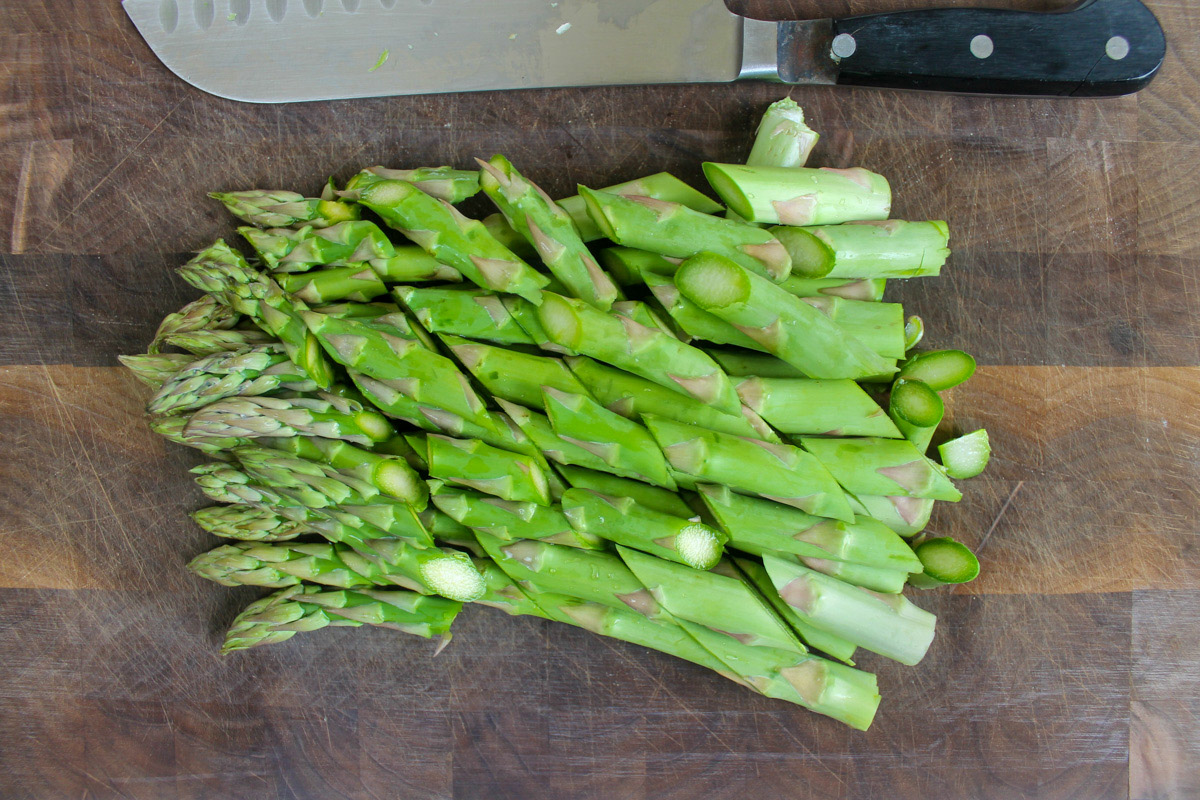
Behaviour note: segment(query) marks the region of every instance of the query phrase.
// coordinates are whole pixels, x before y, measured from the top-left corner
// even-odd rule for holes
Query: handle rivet
[[[831,49],[834,56],[838,58],[847,58],[853,55],[856,50],[856,42],[853,36],[847,33],[841,33],[834,37]]]
[[[1129,54],[1130,46],[1128,40],[1121,36],[1112,36],[1106,43],[1105,48],[1105,52],[1108,57],[1115,61],[1121,60]]]
[[[973,37],[970,42],[969,48],[972,55],[980,59],[985,59],[991,56],[994,50],[994,45],[992,39],[988,36],[984,34],[980,34]]]

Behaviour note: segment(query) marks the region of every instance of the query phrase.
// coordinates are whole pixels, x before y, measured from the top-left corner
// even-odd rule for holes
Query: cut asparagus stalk
[[[256,329],[234,329],[230,330],[211,330],[183,331],[166,334],[160,345],[177,347],[197,356],[203,356],[221,352],[227,352],[278,342],[276,337],[264,331]]]
[[[742,577],[731,571],[727,574],[699,571],[619,545],[616,549],[621,558],[654,599],[674,617],[706,626],[748,645],[779,648],[797,653],[806,653],[806,648],[773,610]]]
[[[332,267],[300,273],[276,273],[276,281],[284,291],[308,304],[317,305],[347,300],[364,303],[387,293],[387,288],[374,271],[365,265],[360,264],[346,267]]]
[[[304,227],[297,230],[278,228],[264,230],[254,227],[244,227],[237,229],[272,271],[289,273],[304,272],[321,265],[355,265],[374,259],[386,259],[395,255],[394,247],[383,231],[371,221],[354,220],[322,228]]]
[[[880,221],[847,223],[839,225],[819,225],[803,228],[781,226],[770,228],[770,233],[781,241],[793,260],[795,273],[807,278],[906,278],[938,275],[949,254],[948,244],[949,236],[948,227],[944,221],[913,222],[881,219]]]
[[[537,409],[543,408],[543,388],[548,387],[571,393],[586,395],[588,391],[562,360],[551,357],[534,355],[446,336],[444,340],[461,364],[493,395],[508,401]]]
[[[731,637],[701,625],[682,620],[678,623],[704,647],[722,660],[733,674],[765,696],[794,703],[820,714],[836,719],[858,730],[868,730],[880,701],[875,675],[808,654],[744,644]]]
[[[259,325],[281,341],[291,359],[300,367],[323,389],[332,385],[333,372],[316,339],[305,326],[299,315],[303,310],[303,303],[290,297],[269,277],[252,269],[240,254],[228,247],[222,239],[199,253],[179,270],[180,275],[193,286],[216,296],[223,302],[240,312],[254,318]]]
[[[196,575],[226,586],[251,585],[278,588],[294,585],[306,581],[345,588],[368,587],[375,585],[372,578],[352,571],[339,556],[347,547],[330,544],[237,542],[233,544],[223,545],[194,558],[186,567]]]
[[[926,384],[918,380],[900,379],[893,384],[889,400],[889,414],[897,427],[919,452],[924,453],[928,448],[933,435],[944,414],[944,406],[940,396]]]
[[[940,350],[916,353],[907,359],[901,366],[897,377],[922,381],[935,391],[944,391],[968,380],[974,373],[976,365],[974,358],[960,350]]]
[[[749,222],[779,224],[795,226],[832,224],[856,220],[886,220],[891,210],[891,190],[886,178],[862,168],[843,169],[740,165],[705,162],[702,167],[709,184],[731,210]]]
[[[645,284],[679,327],[690,336],[719,344],[731,345],[754,350],[765,351],[764,347],[730,323],[718,316],[702,309],[680,292],[672,276],[646,272],[643,276]]]
[[[734,562],[739,569],[766,600],[780,617],[792,628],[806,645],[821,651],[848,664],[853,665],[853,655],[857,648],[855,644],[807,623],[789,606],[780,598],[765,569],[758,561],[735,557]]]
[[[645,283],[645,274],[650,273],[666,276],[672,276],[679,265],[656,253],[617,245],[600,250],[597,255],[599,261],[618,284],[624,287],[636,287]]]
[[[627,318],[597,310],[579,301],[546,292],[537,314],[546,333],[552,341],[577,353],[587,355],[638,375],[682,394],[693,397],[725,413],[740,414],[740,403],[731,382],[714,361],[701,351],[670,336],[659,329],[652,329]]]
[[[694,512],[686,502],[675,492],[607,473],[573,466],[562,466],[557,469],[573,488],[590,490],[597,493],[619,498],[631,498],[640,505],[664,514],[687,519],[694,516]]]
[[[334,360],[379,382],[422,405],[449,412],[481,426],[488,426],[490,421],[483,403],[454,362],[426,347],[403,315],[387,315],[369,320],[340,318],[306,310],[302,317]]]
[[[527,502],[513,502],[472,492],[440,487],[432,496],[434,504],[447,515],[458,522],[476,531],[481,531],[504,541],[527,539],[590,549],[603,549],[604,544],[598,537],[589,535],[579,536],[559,507]]]
[[[871,436],[900,439],[901,433],[878,404],[852,380],[823,380],[752,377],[737,382],[737,390],[743,402],[781,432],[792,434],[819,434],[835,436]]]
[[[467,487],[511,501],[522,501],[550,505],[549,487],[547,475],[537,461],[531,457],[490,446],[479,440],[461,440],[431,433],[426,439],[428,451],[428,470],[431,477]]]
[[[579,445],[567,441],[558,436],[554,431],[549,420],[545,415],[497,398],[497,402],[504,411],[506,416],[533,444],[544,457],[559,464],[577,465],[592,470],[613,472],[628,478],[640,479],[640,474],[623,472],[620,467],[607,464],[600,457]]]
[[[602,310],[607,310],[619,296],[618,288],[601,268],[580,237],[570,217],[541,189],[520,174],[504,156],[496,155],[488,162],[476,159],[481,168],[480,185],[497,206],[509,224],[533,246],[550,272],[563,283],[570,294]]]
[[[641,505],[629,497],[615,497],[583,489],[569,489],[563,496],[563,513],[575,529],[700,570],[710,569],[720,561],[726,536],[695,519],[666,514]]]
[[[779,285],[798,297],[826,296],[839,297],[851,300],[877,302],[883,299],[887,279],[805,278],[793,273]]]
[[[905,342],[906,352],[915,348],[923,338],[925,330],[923,320],[920,316],[912,315],[905,321]]]
[[[215,354],[193,361],[164,381],[147,405],[147,410],[153,414],[169,414],[193,410],[225,397],[265,395],[278,390],[306,392],[315,391],[317,387],[303,372],[290,361],[280,345],[268,345],[241,352]]]
[[[289,438],[262,440],[266,446],[309,460],[327,464],[341,473],[367,482],[384,494],[410,504],[419,509],[425,508],[428,500],[428,488],[404,455],[391,455],[358,448],[342,440],[298,436]],[[385,442],[391,448],[393,440],[399,438],[395,436]]]
[[[813,514],[853,522],[854,515],[844,494],[834,479],[818,460],[799,448],[788,445],[770,443],[713,432],[646,414],[644,421],[673,467],[699,481],[729,486],[736,491],[759,495]]]
[[[380,279],[388,283],[406,283],[428,281],[444,281],[459,282],[463,280],[462,275],[455,269],[438,261],[417,245],[394,245],[394,255],[385,259],[374,259],[368,262]]]
[[[912,575],[907,571],[865,566],[860,564],[822,559],[801,557],[799,561],[809,568],[838,579],[849,584],[885,594],[897,594],[901,592]]]
[[[879,355],[808,303],[767,280],[752,274],[731,261],[711,254],[702,254],[685,261],[676,274],[675,281],[683,295],[705,310],[713,313],[736,326],[772,353],[812,378],[860,378],[890,374],[895,371],[894,362]]]
[[[383,180],[405,181],[412,184],[425,193],[441,200],[455,204],[475,195],[480,191],[479,173],[474,170],[462,170],[445,167],[425,167],[413,169],[391,169],[380,166],[374,166],[360,172],[347,183],[346,190],[342,194],[353,199],[359,199],[359,190]]]
[[[283,398],[279,397],[230,397],[208,404],[193,413],[185,429],[187,436],[211,438],[238,437],[247,438],[305,436],[318,436],[331,439],[342,439],[365,446],[390,438],[394,433],[391,423],[378,412],[364,408],[362,404],[330,394],[322,393],[314,397]]]
[[[649,251],[676,258],[687,258],[702,252],[716,253],[732,260],[744,268],[776,281],[785,279],[790,272],[791,261],[781,243],[765,230],[740,222],[694,211],[686,206],[640,196],[625,197],[604,192],[597,192],[581,186],[579,191],[587,203],[589,215],[606,237],[621,245]]]
[[[947,475],[956,479],[965,479],[977,476],[985,469],[990,458],[991,450],[988,435],[984,428],[941,444],[938,448],[940,458]]]
[[[722,368],[727,374],[736,379],[742,377],[753,377],[789,379],[804,378],[804,373],[792,365],[770,354],[738,350],[731,350],[715,348],[705,350]]]
[[[906,440],[874,438],[840,439],[825,439],[810,437],[799,437],[799,444],[825,466],[843,488],[854,494],[901,496],[957,501],[961,499],[961,494],[935,464],[920,453],[914,445]]]
[[[923,565],[923,572],[911,575],[908,580],[910,584],[919,588],[933,588],[941,585],[970,582],[978,576],[980,568],[977,557],[964,545],[949,537],[939,537],[924,540],[913,549]]]
[[[901,595],[886,595],[850,585],[794,562],[768,555],[764,559],[764,565],[781,598],[805,621],[854,643],[863,648],[910,666],[918,663],[924,656],[932,641],[936,619],[934,615],[914,605]]]
[[[656,383],[584,357],[570,357],[565,360],[572,371],[603,406],[630,419],[638,419],[644,414],[651,414],[720,432],[778,442],[777,437],[757,415],[743,407],[740,414],[727,414],[693,398],[683,396]]]
[[[422,288],[402,286],[395,289],[396,296],[411,310],[418,321],[427,331],[490,341],[505,344],[537,344],[518,324],[500,298],[481,289],[470,287],[440,288]]]
[[[891,530],[904,537],[910,537],[920,532],[928,523],[935,500],[902,496],[854,495],[849,494],[848,498],[856,514],[869,517],[882,523]]]
[[[904,358],[906,351],[905,325],[902,305],[895,303],[890,303],[850,300],[844,298],[820,296],[800,299],[822,312],[842,330],[885,358]]]
[[[551,341],[540,320],[537,307],[521,298],[507,295],[503,300],[505,306],[515,321],[536,344],[540,348],[547,351],[568,355],[575,355],[574,351]]]
[[[759,123],[752,148],[745,164],[752,166],[803,167],[809,156],[820,136],[805,124],[803,110],[792,98],[785,98],[770,104]]]
[[[189,366],[196,360],[194,355],[170,353],[149,353],[136,355],[119,355],[118,360],[133,373],[139,381],[157,391],[167,381],[181,370]]]
[[[314,532],[310,526],[302,522],[296,522],[272,511],[240,504],[210,506],[191,512],[190,516],[201,528],[219,537],[244,541],[271,542],[287,541]]]
[[[788,553],[804,558],[821,559],[904,573],[920,571],[920,563],[904,540],[881,523],[868,517],[860,516],[850,523],[815,517],[788,506],[735,493],[727,487],[703,484],[698,487],[702,499],[715,520],[729,536],[729,546],[756,555],[769,552]]]
[[[367,186],[358,191],[360,203],[374,211],[390,226],[398,230],[439,261],[453,267],[465,277],[485,289],[518,294],[535,304],[539,302],[541,290],[549,281],[492,236],[483,224],[462,215],[451,205],[424,193],[411,184],[403,181],[384,180]]]
[[[189,303],[178,311],[167,315],[159,325],[147,350],[148,354],[157,354],[166,337],[176,334],[207,330],[219,330],[232,328],[241,320],[241,315],[231,308],[219,302],[212,295],[206,295]]]
[[[347,221],[359,219],[360,209],[355,205],[331,199],[309,198],[295,192],[279,190],[251,190],[234,192],[213,192],[208,196],[221,202],[231,214],[244,221],[263,228],[275,228],[308,226],[321,228]]]

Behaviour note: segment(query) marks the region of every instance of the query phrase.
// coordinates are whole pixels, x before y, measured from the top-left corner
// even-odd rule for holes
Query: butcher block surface
[[[10,3],[0,12],[0,669],[0,798],[260,798],[649,799],[1200,798],[1200,785],[1200,149],[1200,0],[1155,0],[1170,46],[1161,76],[1139,96],[1098,101],[977,98],[757,84],[528,91],[269,106],[244,105],[205,95],[175,78],[152,56],[115,1]],[[185,561],[216,543],[184,516],[205,503],[185,472],[200,456],[157,439],[144,426],[145,391],[117,365],[116,354],[142,352],[159,318],[196,295],[172,271],[190,252],[232,232],[235,223],[205,191],[264,187],[316,192],[329,174],[342,181],[363,166],[460,165],[501,152],[555,196],[667,169],[701,187],[700,162],[744,160],[761,109],[790,92],[823,135],[812,162],[828,166],[863,165],[892,179],[896,218],[949,220],[954,253],[942,277],[889,286],[889,297],[925,319],[928,345],[962,347],[980,360],[975,378],[949,394],[947,429],[989,429],[995,454],[986,475],[963,483],[964,501],[939,504],[930,529],[975,547],[983,568],[974,584],[913,595],[940,618],[930,655],[913,669],[864,653],[859,665],[878,674],[884,704],[867,734],[750,692],[688,663],[574,629],[476,607],[463,611],[447,649],[381,629],[331,629],[224,658],[217,651],[226,625],[258,592],[208,584],[184,570]],[[851,2],[759,4],[773,16],[823,16],[888,8]],[[347,67],[373,65],[379,53],[347,52]]]

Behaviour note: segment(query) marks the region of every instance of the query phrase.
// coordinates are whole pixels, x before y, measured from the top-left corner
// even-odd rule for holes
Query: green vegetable
[[[983,428],[973,432],[941,444],[938,448],[939,456],[947,474],[954,479],[965,479],[977,476],[985,469],[990,457],[991,449],[987,432]]]
[[[730,209],[748,222],[798,226],[831,224],[857,220],[886,220],[891,208],[891,190],[886,178],[862,168],[844,169],[741,165],[707,162],[702,166],[708,182]],[[871,275],[854,275],[853,277],[875,277]]]
[[[939,537],[924,540],[913,549],[923,565],[923,572],[912,575],[908,580],[910,584],[919,588],[932,588],[940,585],[969,582],[978,576],[980,567],[977,557],[964,545],[949,537]]]

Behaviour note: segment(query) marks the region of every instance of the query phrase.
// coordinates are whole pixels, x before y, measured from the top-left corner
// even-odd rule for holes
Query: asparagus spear
[[[901,304],[853,300],[838,297],[819,296],[800,298],[805,302],[822,312],[842,330],[885,358],[904,358],[906,351],[906,336],[903,309]]]
[[[975,360],[967,353],[957,350],[924,351],[913,355],[902,364],[897,377],[922,381],[935,391],[943,391],[966,381],[973,375],[976,365]]]
[[[428,450],[428,470],[431,477],[472,488],[511,501],[532,502],[550,506],[549,485],[546,473],[536,460],[531,457],[496,448],[477,440],[461,440],[431,433],[426,438]]]
[[[228,458],[224,451],[239,446],[252,444],[253,440],[248,438],[235,436],[218,437],[205,434],[191,434],[186,430],[190,420],[188,416],[159,416],[150,418],[148,425],[152,432],[162,436],[172,442],[197,449],[216,458]]]
[[[191,512],[190,516],[201,528],[219,537],[247,541],[275,542],[286,541],[314,532],[310,526],[302,522],[296,522],[272,511],[240,504],[211,506]]]
[[[655,301],[651,299],[651,302],[632,301],[626,300],[613,303],[610,310],[616,315],[630,319],[648,328],[660,330],[673,338],[679,339],[683,338],[677,333],[677,329],[667,322],[665,316],[660,316],[652,305]]]
[[[185,429],[187,435],[195,437],[239,437],[246,438],[299,436],[304,435],[345,440],[366,446],[390,438],[394,432],[391,423],[378,412],[364,408],[363,404],[327,393],[321,393],[313,397],[230,397],[207,404],[193,413]]]
[[[209,294],[189,303],[181,309],[166,316],[159,325],[147,350],[148,354],[157,354],[166,337],[175,334],[206,330],[220,330],[234,327],[242,316]]]
[[[615,497],[584,489],[569,489],[563,495],[563,513],[575,529],[700,570],[710,569],[720,561],[726,536],[693,518],[670,515],[642,506],[631,497]]]
[[[253,227],[242,227],[237,229],[271,271],[288,273],[305,272],[322,265],[358,265],[373,259],[386,259],[395,255],[394,247],[383,231],[371,221],[353,220],[322,228],[304,227],[297,230],[278,228],[264,230]]]
[[[617,245],[600,250],[597,255],[599,261],[618,284],[624,287],[635,287],[645,284],[645,274],[650,273],[665,276],[673,275],[678,265],[678,259],[669,260],[660,254],[634,248]]]
[[[375,585],[372,576],[359,574],[351,570],[342,559],[340,554],[349,548],[328,543],[311,544],[290,542],[282,543],[239,542],[220,546],[196,557],[188,565],[188,569],[199,576],[226,586],[250,585],[280,588],[306,581],[345,588],[368,587]]]
[[[360,211],[357,206],[328,198],[308,198],[295,192],[279,190],[251,190],[235,192],[213,192],[208,196],[221,202],[231,214],[248,223],[265,228],[276,228],[306,226],[321,228],[347,221],[359,219]]]
[[[793,274],[779,284],[782,288],[799,297],[823,296],[841,297],[846,299],[877,302],[882,300],[886,284],[886,279],[808,278]]]
[[[480,183],[483,190],[495,203],[510,225],[522,235],[537,251],[542,261],[554,276],[565,285],[570,294],[602,310],[607,310],[619,296],[618,288],[600,267],[580,237],[570,217],[542,190],[519,173],[503,155],[496,155],[488,162],[476,159],[481,168]]]
[[[752,338],[722,318],[702,309],[680,292],[674,281],[673,275],[665,275],[647,271],[643,276],[645,284],[679,327],[690,336],[715,343],[735,346],[765,352],[765,348]]]
[[[783,649],[804,654],[806,649],[796,636],[744,579],[732,573],[703,572],[619,545],[617,551],[621,558],[654,599],[674,617],[699,624],[721,632],[745,644]]]
[[[358,627],[361,623],[331,615],[319,605],[303,602],[303,596],[308,593],[321,591],[319,587],[295,585],[282,589],[250,604],[234,620],[226,634],[221,655],[254,647],[284,642],[300,632],[311,631],[331,626]]]
[[[848,498],[856,514],[870,517],[880,522],[901,536],[910,537],[921,531],[928,523],[934,502],[932,499],[900,496],[858,495],[849,494]]]
[[[374,271],[365,265],[360,264],[342,267],[331,267],[300,273],[276,273],[275,280],[284,291],[306,303],[316,305],[348,300],[363,304],[387,293],[387,288]]]
[[[432,197],[455,204],[477,194],[480,189],[479,173],[474,170],[460,170],[447,167],[427,167],[412,169],[391,169],[380,166],[374,166],[364,170],[351,179],[342,195],[358,201],[360,191],[370,185],[387,180],[408,182]]]
[[[740,403],[730,381],[713,360],[701,351],[670,336],[660,330],[647,327],[627,318],[600,311],[580,302],[546,291],[538,311],[539,320],[550,339],[561,346],[634,373],[682,394],[688,395],[729,414],[740,413]]]
[[[753,377],[790,379],[795,378],[805,378],[805,374],[794,366],[770,354],[731,349],[709,348],[705,350],[732,378]]]
[[[462,275],[454,268],[439,262],[417,245],[393,245],[395,255],[384,259],[372,259],[368,263],[382,281],[389,283],[407,283],[425,281],[443,281],[462,282]]]
[[[820,434],[836,436],[875,436],[887,438],[901,438],[901,433],[878,404],[852,380],[823,380],[750,377],[737,382],[737,390],[743,402],[781,432],[796,434]]]
[[[436,199],[403,181],[385,180],[367,186],[358,191],[360,203],[380,215],[386,223],[411,239],[437,260],[454,268],[465,277],[485,289],[517,294],[534,303],[538,304],[541,289],[549,282],[493,237],[482,223],[464,216],[448,203]]]
[[[820,461],[846,490],[854,494],[901,496],[957,501],[961,499],[961,494],[935,464],[924,456],[907,440],[872,438],[842,439],[825,439],[810,437],[799,437],[799,444]]]
[[[918,380],[898,379],[893,384],[889,399],[889,414],[897,427],[919,452],[924,453],[928,448],[932,437],[944,414],[944,406],[940,396],[926,384]]]
[[[560,359],[530,354],[447,336],[444,340],[461,364],[495,397],[537,409],[543,406],[543,389],[548,387],[586,396],[587,390]]]
[[[428,497],[427,487],[410,462],[406,454],[394,454],[361,449],[343,440],[298,436],[289,438],[261,440],[264,445],[310,461],[320,462],[336,469],[340,474],[365,481],[384,494],[403,501],[419,509],[426,508]],[[385,442],[390,450],[395,436]]]
[[[195,361],[194,355],[167,353],[148,353],[136,355],[119,355],[118,360],[133,373],[139,381],[157,391],[164,383],[177,373]]]
[[[422,288],[402,286],[396,288],[395,294],[413,313],[420,324],[428,331],[490,341],[502,344],[536,344],[532,338],[519,326],[500,298],[481,289],[470,287],[440,288]]]
[[[793,260],[794,273],[809,278],[906,278],[938,275],[948,255],[949,228],[944,221],[913,222],[901,220],[884,220],[879,221],[846,223],[839,225],[819,225],[801,228],[782,226],[770,228],[769,232],[781,241]]]
[[[817,459],[796,447],[753,440],[705,430],[646,414],[644,421],[673,467],[699,481],[726,485],[734,490],[759,495],[813,514],[851,522],[855,519],[844,494],[833,477]]]
[[[767,601],[775,612],[795,631],[805,645],[821,651],[848,664],[853,665],[853,655],[857,648],[855,644],[807,623],[789,606],[778,595],[765,569],[760,562],[751,559],[735,558],[733,560],[739,570]]]
[[[676,274],[675,281],[683,295],[704,309],[735,325],[769,351],[812,378],[861,378],[890,374],[895,371],[894,362],[879,355],[856,338],[850,335],[810,304],[766,280],[745,270],[730,260],[711,254],[703,254],[686,260]]]
[[[698,488],[706,507],[729,537],[729,546],[756,555],[770,552],[789,553],[799,557],[829,560],[906,573],[921,570],[920,562],[901,538],[876,520],[860,516],[849,522],[836,521],[812,516],[797,509],[767,500],[740,495],[726,487],[705,484]]]
[[[527,502],[513,502],[472,492],[449,489],[438,489],[432,498],[435,505],[454,520],[476,531],[481,531],[502,540],[537,539],[553,543],[589,549],[603,549],[605,545],[599,537],[580,533],[574,529],[559,507]]]
[[[178,331],[165,335],[160,345],[177,347],[197,356],[211,355],[215,353],[235,351],[277,342],[276,337],[264,331],[256,329]]]
[[[488,557],[478,557],[474,561],[476,567],[483,577],[485,588],[483,595],[474,602],[478,604],[501,610],[512,616],[534,616],[547,619],[550,615],[531,599],[527,591],[518,586],[499,566]]]
[[[936,617],[909,602],[901,595],[887,595],[852,586],[791,561],[765,555],[764,565],[781,598],[805,621],[854,643],[863,648],[908,665],[915,665],[923,658],[932,641]]]
[[[215,354],[193,361],[164,381],[148,404],[147,409],[154,414],[178,413],[199,408],[211,402],[228,397],[264,395],[279,390],[313,392],[317,387],[303,372],[290,361],[280,345],[267,345],[240,352]]]
[[[901,592],[912,575],[904,570],[884,569],[847,562],[805,557],[800,557],[800,562],[811,569],[838,579],[849,584],[885,594],[897,594]]]
[[[978,559],[966,546],[949,537],[937,537],[922,541],[913,549],[923,565],[923,572],[912,575],[908,580],[909,584],[921,588],[934,588],[942,585],[968,582],[977,577],[980,569]]]
[[[543,387],[546,414],[556,435],[567,442],[580,447],[597,456],[612,470],[624,475],[629,475],[658,486],[674,489],[676,485],[668,472],[667,463],[654,439],[644,427],[609,410],[584,395],[566,393],[550,387]]]
[[[304,304],[290,297],[270,278],[252,269],[241,255],[227,246],[222,239],[201,252],[178,271],[184,279],[197,288],[215,295],[223,302],[244,314],[253,317],[260,326],[280,340],[294,363],[301,367],[321,388],[329,388],[333,379],[332,367],[325,358],[315,338],[305,327],[299,316]]]
[[[639,196],[625,197],[581,187],[580,192],[587,202],[589,215],[606,237],[621,245],[658,253],[665,256],[685,258],[704,252],[717,253],[737,263],[744,268],[777,281],[785,279],[791,270],[791,261],[781,243],[766,231],[744,223],[700,213],[682,205]]]
[[[991,454],[990,442],[985,428],[973,432],[944,443],[938,446],[939,457],[948,476],[957,479],[965,479],[977,476],[985,469]]]
[[[745,164],[754,166],[803,167],[820,136],[805,124],[803,110],[792,98],[784,98],[768,106],[757,128],[753,145]]]
[[[704,162],[703,169],[709,184],[731,210],[747,221],[798,226],[839,223],[854,220],[886,220],[891,208],[891,190],[886,178],[862,168],[843,169],[739,165]]]
[[[690,506],[675,492],[638,481],[606,473],[575,466],[560,466],[558,470],[573,488],[590,490],[597,493],[619,498],[631,498],[640,505],[663,514],[690,519],[695,514]]]

